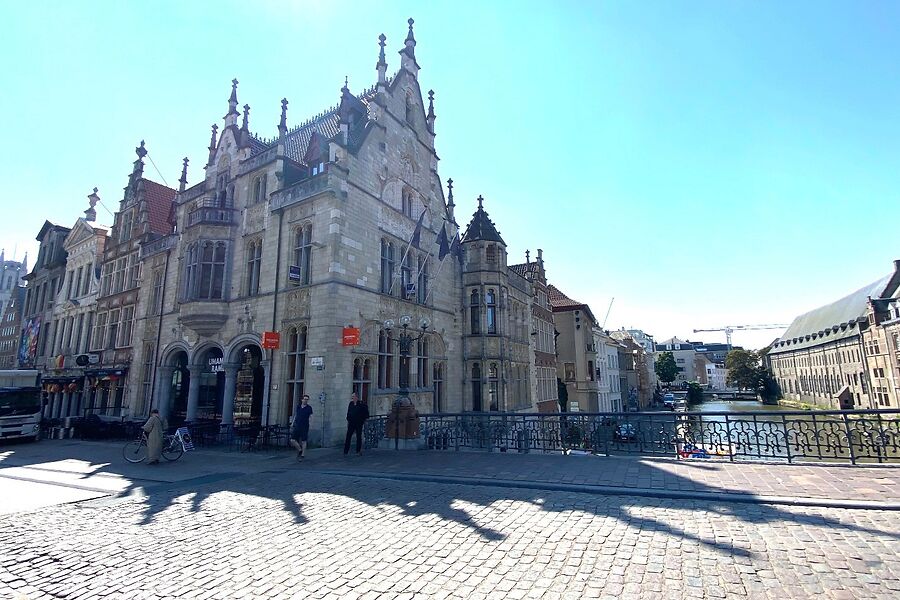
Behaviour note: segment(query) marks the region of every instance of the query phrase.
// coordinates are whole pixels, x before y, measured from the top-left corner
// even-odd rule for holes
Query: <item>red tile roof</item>
[[[552,308],[553,312],[561,312],[575,310],[584,310],[590,317],[594,324],[598,324],[588,305],[577,301],[570,298],[553,285],[549,284],[548,289],[549,302]]]
[[[144,197],[148,206],[150,231],[157,234],[166,235],[171,233],[173,229],[169,219],[174,199],[176,194],[176,190],[150,180],[145,178],[143,180]]]

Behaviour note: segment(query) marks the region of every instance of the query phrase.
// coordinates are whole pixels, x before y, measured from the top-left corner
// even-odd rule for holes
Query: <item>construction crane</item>
[[[729,347],[732,347],[732,335],[734,331],[745,330],[756,330],[779,329],[785,329],[790,325],[780,324],[759,324],[755,325],[745,325],[725,326],[720,328],[702,329],[694,329],[693,333],[704,332],[713,332],[724,331],[726,336],[726,340]]]

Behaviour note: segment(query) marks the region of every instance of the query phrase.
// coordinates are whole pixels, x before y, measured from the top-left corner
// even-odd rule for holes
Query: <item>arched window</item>
[[[401,207],[403,214],[411,218],[413,214],[413,193],[409,188],[404,188],[402,192],[402,207]]]
[[[378,346],[378,389],[386,389],[392,387],[392,368],[393,364],[392,343],[392,338],[391,333],[384,330],[379,331]]]
[[[392,285],[394,270],[394,247],[392,243],[382,239],[381,242],[381,292],[390,294]]]
[[[371,378],[371,374],[370,370],[371,364],[371,359],[367,358],[355,358],[353,365],[353,390],[361,401],[368,403],[370,398]]]
[[[260,201],[261,191],[261,180],[262,179],[258,178],[254,180],[251,196],[251,203],[255,203]]]
[[[478,290],[473,290],[470,295],[470,330],[472,334],[480,334],[481,325],[480,314],[480,296]]]
[[[258,294],[259,290],[261,263],[262,240],[252,241],[248,244],[247,253],[247,295],[254,296]]]
[[[296,229],[294,233],[294,241],[293,262],[291,270],[289,274],[289,280],[297,285],[308,285],[310,282],[311,260],[311,251],[312,247],[311,238],[311,225]]]
[[[472,367],[471,383],[472,387],[472,410],[476,412],[480,412],[483,410],[482,401],[482,386],[481,367],[479,363],[475,363]]]
[[[305,385],[305,365],[307,350],[307,328],[303,326],[289,328],[287,339],[287,368],[286,375],[287,401],[287,415],[293,414],[294,407],[298,405],[304,393]]]
[[[490,363],[488,378],[489,396],[490,411],[499,411],[499,376],[497,363]]]
[[[427,338],[420,338],[417,343],[417,387],[424,388],[428,386],[428,369],[429,355],[428,342]]]
[[[497,334],[496,309],[496,298],[494,290],[488,290],[485,296],[486,304],[487,330],[487,334]]]
[[[265,175],[263,175],[256,179],[254,185],[252,197],[252,202],[259,203],[266,201],[267,185],[267,179]]]

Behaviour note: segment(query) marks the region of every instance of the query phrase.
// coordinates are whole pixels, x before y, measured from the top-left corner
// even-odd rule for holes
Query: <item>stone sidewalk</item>
[[[373,450],[361,457],[347,457],[334,453],[310,461],[309,467],[323,473],[399,477],[447,483],[463,483],[467,480],[476,480],[484,484],[604,493],[640,493],[647,496],[743,501],[756,500],[787,504],[860,508],[900,509],[900,466],[873,465],[795,464],[728,462],[701,459],[685,460],[657,458],[576,456],[466,452],[407,451]]]

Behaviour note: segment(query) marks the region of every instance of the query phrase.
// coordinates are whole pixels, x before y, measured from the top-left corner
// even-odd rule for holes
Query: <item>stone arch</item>
[[[194,349],[193,353],[189,353],[189,365],[194,366],[206,366],[199,360],[205,356],[208,351],[212,349],[217,349],[225,356],[224,350],[221,345],[215,342],[204,342]]]
[[[190,351],[187,345],[183,342],[174,342],[170,344],[162,351],[159,364],[162,366],[174,366],[175,359],[179,352],[183,352],[186,356],[190,357]]]
[[[246,333],[237,336],[230,341],[223,354],[229,363],[235,363],[240,361],[241,353],[246,346],[254,345],[262,352],[262,348],[260,336],[255,333]]]

